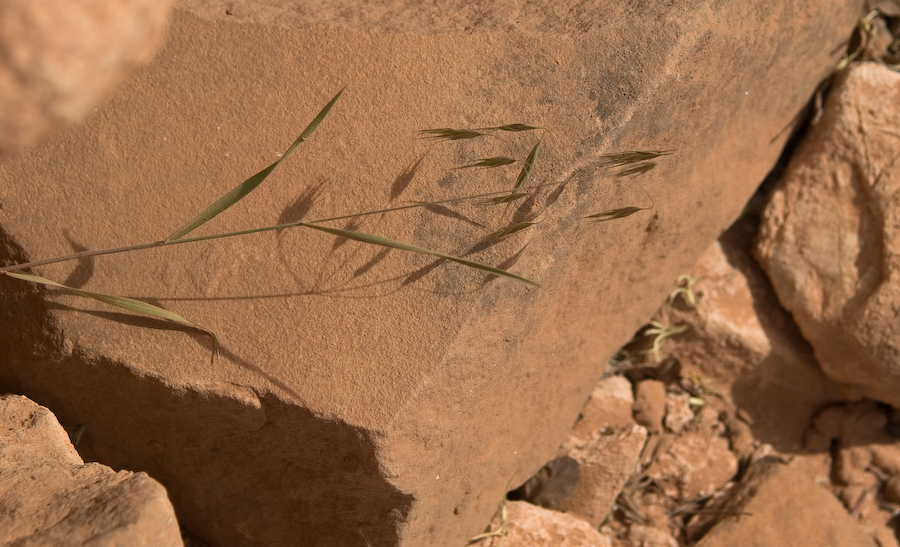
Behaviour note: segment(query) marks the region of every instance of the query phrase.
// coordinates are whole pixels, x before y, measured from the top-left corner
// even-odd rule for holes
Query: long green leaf
[[[539,286],[535,282],[508,272],[482,264],[451,255],[406,243],[385,237],[367,233],[326,227],[302,222],[303,226],[337,236],[362,242],[411,252],[443,258],[472,268],[525,283],[534,286]]]
[[[306,139],[310,136],[330,111],[344,90],[343,89],[336,94],[278,160],[238,185],[213,203],[202,212],[176,231],[165,240],[166,243],[180,239],[189,233],[210,220],[231,206],[257,188],[274,170],[284,160]]]
[[[130,298],[104,294],[69,287],[40,276],[19,271],[9,271],[4,273],[9,276],[17,279],[65,290],[80,296],[93,299],[131,312],[169,321],[201,330],[211,335],[215,341],[215,336],[210,330],[175,313],[142,301]]]

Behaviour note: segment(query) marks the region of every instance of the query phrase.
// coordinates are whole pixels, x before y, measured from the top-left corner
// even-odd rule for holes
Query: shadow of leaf
[[[74,288],[83,288],[92,277],[94,273],[94,257],[86,257],[77,260],[77,265],[62,284]],[[74,241],[66,231],[65,236],[74,253],[88,251],[88,248]]]
[[[396,177],[392,185],[390,195],[390,200],[394,200],[405,191],[414,178],[423,161],[429,152],[425,151],[415,162],[412,163]]]
[[[324,185],[324,180],[308,188],[290,205],[283,210],[278,220],[278,224],[286,224],[301,221],[306,217],[315,203],[316,199],[320,194]]]

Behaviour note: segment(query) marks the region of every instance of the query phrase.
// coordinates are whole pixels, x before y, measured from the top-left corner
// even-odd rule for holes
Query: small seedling
[[[644,331],[644,335],[654,337],[651,349],[644,352],[653,355],[657,362],[661,361],[660,352],[663,342],[668,338],[682,333],[688,330],[689,325],[684,324],[671,327],[665,325],[655,320],[650,322],[651,328]]]
[[[696,308],[697,304],[697,297],[693,290],[693,287],[695,283],[703,279],[703,277],[693,277],[688,274],[682,274],[677,279],[676,284],[679,286],[671,292],[667,300],[670,305],[673,304],[676,298],[681,295],[688,305],[692,308]]]
[[[499,511],[499,520],[497,528],[494,530],[479,534],[471,538],[468,542],[470,544],[482,541],[486,539],[506,536],[510,532],[505,528],[508,516],[507,509],[507,500],[504,496]],[[490,547],[494,547],[493,542]]]

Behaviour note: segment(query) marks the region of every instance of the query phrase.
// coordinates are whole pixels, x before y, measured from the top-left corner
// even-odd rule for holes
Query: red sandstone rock
[[[814,349],[823,371],[832,379],[857,389],[863,395],[900,407],[900,372],[897,356],[900,351],[900,333],[896,326],[900,295],[900,211],[896,198],[900,185],[900,162],[898,158],[900,115],[900,75],[878,64],[863,63],[840,75],[826,103],[824,115],[795,154],[779,186],[765,211],[756,253],[784,305],[791,312],[804,335]]]
[[[76,2],[53,0],[6,0],[0,4],[0,157],[32,145],[49,132],[82,119],[137,65],[148,60],[154,53],[168,15],[171,0],[91,0]]]
[[[647,379],[640,382],[635,386],[635,400],[633,408],[634,419],[639,424],[647,428],[650,433],[657,433],[661,431],[666,409],[666,388],[664,383],[660,381]]]
[[[572,430],[572,435],[584,439],[589,439],[596,433],[603,433],[620,429],[632,422],[632,406],[634,401],[631,383],[625,378],[621,376],[611,376],[601,380],[594,389],[589,400],[581,411],[580,418]]]
[[[84,122],[0,167],[0,221],[4,259],[58,255],[76,246],[95,248],[164,238],[222,193],[276,159],[337,89],[348,89],[314,135],[259,190],[202,229],[204,234],[302,218],[320,218],[512,187],[517,171],[455,169],[478,159],[504,154],[523,158],[539,139],[543,146],[530,181],[566,184],[558,195],[546,187],[528,207],[493,208],[462,203],[453,211],[473,222],[420,209],[364,219],[359,229],[446,251],[465,253],[489,233],[533,212],[541,222],[471,256],[541,282],[539,290],[424,257],[294,230],[98,258],[90,263],[39,268],[40,274],[95,290],[152,299],[216,332],[223,348],[212,365],[208,338],[155,322],[123,316],[97,304],[52,292],[39,294],[11,278],[0,281],[0,360],[19,355],[20,365],[0,368],[0,387],[39,393],[85,424],[84,453],[117,468],[146,469],[165,484],[187,526],[214,544],[237,546],[292,544],[301,536],[311,545],[358,546],[363,534],[377,546],[457,546],[483,528],[508,484],[524,480],[552,458],[613,353],[663,302],[673,280],[732,222],[779,155],[792,120],[837,60],[836,52],[857,19],[857,5],[843,1],[679,3],[649,9],[637,2],[554,0],[514,9],[505,1],[431,3],[396,1],[403,23],[383,17],[383,3],[354,3],[353,9],[314,11],[304,22],[231,23],[176,13],[165,48],[147,68],[133,74],[106,104]],[[608,177],[596,169],[600,155],[634,149],[679,150],[639,179]],[[418,130],[441,127],[483,127],[526,122],[545,130],[442,143],[419,139]],[[613,222],[593,223],[581,217],[612,208],[649,204],[641,186],[653,197],[655,208]],[[305,1],[279,4],[302,13]]]
[[[647,430],[640,426],[630,424],[620,431],[610,434],[596,436],[589,441],[580,443],[569,450],[566,454],[580,464],[580,477],[571,496],[559,505],[560,510],[580,516],[596,528],[606,519],[616,499],[629,477],[639,469],[639,457],[647,438]]]
[[[66,433],[49,410],[21,396],[4,395],[0,397],[0,545],[81,545],[101,547],[182,546],[178,523],[163,487],[144,473],[114,472],[107,467],[96,463],[85,464],[72,446]]]
[[[506,502],[507,518],[505,525],[506,535],[483,541],[480,545],[487,547],[494,545],[506,547],[609,547],[610,543],[608,539],[582,520],[567,514],[542,508],[520,501]],[[499,520],[495,519],[491,527],[495,531],[499,525]]]
[[[754,463],[728,502],[711,510],[721,511],[722,516],[712,530],[697,543],[696,547],[767,547],[777,545],[790,545],[794,547],[874,547],[875,543],[847,513],[838,501],[828,491],[817,485],[801,473],[777,461],[764,459]]]
[[[728,440],[723,436],[724,426],[713,418],[711,423],[705,422],[698,417],[697,421],[679,435],[665,433],[655,451],[655,456],[646,473],[659,484],[671,498],[683,501],[689,501],[702,496],[709,495],[721,488],[733,478],[738,471],[737,458],[730,450]]]

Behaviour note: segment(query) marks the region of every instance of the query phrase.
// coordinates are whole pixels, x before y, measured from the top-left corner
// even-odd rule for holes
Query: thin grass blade
[[[500,239],[528,228],[536,224],[535,222],[521,222],[519,223],[513,224],[507,227],[492,233],[485,237],[486,240],[493,240]]]
[[[346,88],[343,88],[326,104],[313,120],[300,135],[299,139],[305,139],[311,136],[312,134],[329,113]]]
[[[481,159],[477,162],[472,164],[461,166],[456,169],[460,169],[482,167],[492,168],[502,166],[509,165],[515,163],[517,160],[508,157],[504,157],[494,157]]]
[[[243,198],[259,186],[274,170],[283,161],[307,138],[312,134],[332,108],[344,90],[343,89],[336,94],[278,160],[238,185],[220,198],[191,220],[168,237],[165,241],[166,243],[177,240],[183,237],[230,207]]]
[[[76,289],[53,281],[44,277],[19,271],[3,272],[9,276],[21,280],[56,288],[62,289],[80,296],[93,299],[131,312],[169,321],[206,332],[216,341],[215,335],[210,330],[175,313],[145,302],[135,299]]]
[[[645,209],[645,208],[631,206],[627,207],[613,209],[590,215],[582,218],[589,219],[593,219],[599,222],[607,221],[626,217]]]
[[[455,256],[413,245],[385,237],[367,233],[331,228],[313,224],[303,223],[303,226],[337,236],[366,243],[442,258],[461,264],[468,267],[511,279],[533,286],[539,286],[535,282],[508,272],[479,263],[471,261]]]
[[[529,177],[532,171],[540,149],[540,141],[532,149],[526,159],[523,167],[517,179],[514,189],[518,189],[523,186]]]
[[[475,138],[486,134],[480,131],[464,129],[442,128],[435,129],[421,130],[420,133],[421,138],[440,140],[458,140]]]
[[[516,192],[514,190],[511,194],[482,200],[477,203],[484,205],[494,205],[498,204],[509,203],[521,199],[529,194],[526,192]]]

